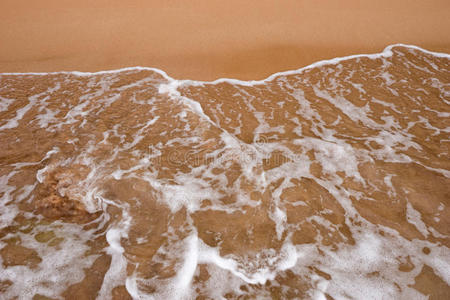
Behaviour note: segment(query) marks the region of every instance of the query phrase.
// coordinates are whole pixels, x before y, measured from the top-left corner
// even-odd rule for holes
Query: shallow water
[[[151,299],[240,298],[361,299],[444,299],[450,297],[450,155],[450,56],[428,52],[415,47],[396,45],[379,54],[355,56],[317,63],[301,70],[275,74],[263,81],[246,82],[226,79],[213,82],[176,81],[157,69],[135,68],[96,73],[0,74],[0,261],[0,291],[4,298]]]

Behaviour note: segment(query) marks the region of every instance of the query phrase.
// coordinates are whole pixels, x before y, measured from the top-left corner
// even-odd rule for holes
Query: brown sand
[[[275,72],[302,67],[317,60],[360,53],[379,52],[387,45],[395,43],[413,44],[435,51],[450,52],[449,21],[450,2],[445,0],[422,1],[418,0],[343,1],[331,0],[236,1],[199,0],[191,1],[173,0],[169,1],[143,0],[121,1],[116,0],[78,1],[43,0],[39,1],[11,0],[1,0],[0,5],[0,72],[41,72],[67,70],[95,71],[140,65],[164,69],[171,77],[209,80],[222,77],[246,79],[259,79]]]

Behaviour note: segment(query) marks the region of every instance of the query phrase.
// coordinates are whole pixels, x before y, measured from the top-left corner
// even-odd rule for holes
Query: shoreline
[[[190,85],[213,84],[224,82],[239,83],[237,84],[252,86],[250,85],[260,84],[271,80],[279,76],[294,74],[297,74],[305,70],[311,69],[319,66],[336,64],[350,59],[366,57],[366,58],[375,59],[381,57],[386,57],[392,55],[391,48],[400,47],[404,47],[420,51],[424,53],[438,57],[450,58],[450,53],[431,51],[418,46],[399,43],[386,46],[383,51],[375,53],[367,53],[344,56],[321,60],[317,61],[305,66],[295,69],[276,72],[262,79],[256,80],[243,80],[235,78],[219,78],[212,80],[177,79],[171,76],[165,71],[161,69],[153,67],[136,66],[132,67],[127,67],[115,69],[90,72],[78,71],[77,70],[71,71],[36,72],[10,72],[0,73],[0,76],[4,75],[7,76],[34,75],[39,76],[63,74],[68,74],[75,75],[80,77],[104,74],[111,74],[135,70],[146,70],[153,71],[161,75],[168,80],[177,82],[181,85],[186,84]]]

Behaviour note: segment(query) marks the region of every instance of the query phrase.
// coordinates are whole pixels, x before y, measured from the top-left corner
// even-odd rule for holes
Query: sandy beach
[[[332,1],[260,1],[209,1],[203,0],[189,1],[113,1],[109,0],[89,1],[65,1],[45,0],[37,2],[4,0],[0,4],[0,72],[45,72],[67,70],[96,71],[135,66],[155,67],[165,71],[174,78],[208,80],[224,77],[244,79],[261,79],[275,72],[298,68],[323,59],[354,54],[379,52],[390,44],[398,43],[413,44],[433,51],[450,52],[450,41],[448,37],[450,2],[444,0],[422,1]]]
[[[0,13],[0,299],[450,299],[450,34],[450,1],[387,1],[289,0],[277,1],[155,0],[41,1],[1,0]],[[46,73],[60,71],[98,71],[122,69],[114,72],[84,73]],[[313,62],[356,54],[361,55],[326,61],[299,70]],[[207,83],[198,81],[227,77],[251,81],[224,79]]]

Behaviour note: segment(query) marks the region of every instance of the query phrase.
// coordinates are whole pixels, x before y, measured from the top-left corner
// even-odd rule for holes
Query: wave
[[[382,53],[351,56],[322,61],[297,70],[277,73],[257,82],[223,78],[213,81],[175,80],[159,69],[138,67],[98,72],[13,73],[0,75],[0,171],[1,206],[0,211],[0,291],[7,297],[32,297],[37,295],[59,298],[69,296],[111,298],[232,298],[247,297],[270,298],[424,298],[428,295],[439,297],[449,292],[450,276],[449,204],[450,82],[450,55],[430,52],[415,46],[399,44],[387,47]]]

